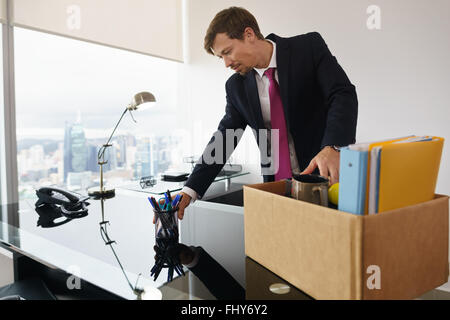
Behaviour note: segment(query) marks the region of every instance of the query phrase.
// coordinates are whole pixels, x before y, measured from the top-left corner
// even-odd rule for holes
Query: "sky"
[[[123,111],[136,93],[143,91],[148,91],[154,94],[157,100],[156,106],[134,114],[135,124],[128,114],[122,121],[118,133],[130,132],[134,134],[156,133],[163,134],[169,133],[165,124],[177,108],[177,79],[180,68],[180,63],[81,41],[16,27],[14,36],[15,55],[16,107],[17,139],[34,137],[63,139],[65,121],[74,122],[80,114],[88,138],[96,138],[109,135]]]

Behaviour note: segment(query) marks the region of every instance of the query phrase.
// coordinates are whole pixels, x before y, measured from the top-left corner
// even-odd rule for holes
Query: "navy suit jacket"
[[[277,64],[280,92],[287,123],[287,127],[293,139],[300,168],[303,171],[322,148],[329,145],[344,146],[355,142],[358,104],[355,86],[351,83],[346,74],[328,48],[325,42],[319,33],[313,32],[289,38],[283,38],[271,33],[267,38],[276,43]],[[231,154],[232,150],[226,150],[227,143],[225,129],[244,129],[248,126],[256,130],[257,143],[259,140],[258,129],[265,129],[263,120],[255,76],[256,71],[252,70],[244,76],[237,73],[231,76],[226,83],[227,102],[224,116],[220,122],[216,134],[223,134],[223,145],[222,160],[218,163],[208,164],[203,160],[207,152],[210,156],[215,156],[215,150],[208,148],[215,140],[214,136],[210,141],[204,153],[197,163],[185,185],[195,190],[201,198],[221,170]],[[264,182],[273,181],[275,176],[265,175]],[[241,135],[232,142],[233,151],[239,141]]]

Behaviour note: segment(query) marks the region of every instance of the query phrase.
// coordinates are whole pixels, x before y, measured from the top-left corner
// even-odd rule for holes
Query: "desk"
[[[73,274],[95,286],[124,299],[136,299],[136,295],[130,287],[112,251],[101,239],[99,224],[102,220],[101,201],[90,200],[89,213],[86,217],[74,220],[54,228],[37,227],[38,216],[34,206],[36,199],[25,199],[16,204],[1,206],[0,241],[3,247],[26,256],[50,268],[55,268]],[[145,193],[117,189],[115,198],[106,200],[104,204],[104,219],[109,221],[108,232],[110,238],[117,242],[113,246],[131,284],[135,284],[139,274],[143,274],[138,281],[138,287],[154,288],[156,293],[155,298],[161,293],[163,299],[215,299],[192,272],[187,272],[186,276],[176,278],[170,283],[166,283],[167,273],[165,268],[155,282],[150,276],[150,270],[154,263],[154,226],[152,222],[153,214]],[[190,245],[200,245],[215,259],[224,266],[231,275],[244,274],[246,279],[236,279],[246,290],[248,298],[284,298],[289,297],[269,292],[269,288],[261,289],[263,275],[267,275],[268,282],[286,283],[252,260],[242,256],[244,241],[232,242],[243,237],[243,207],[213,202],[224,195],[215,189],[213,193],[209,192],[204,196],[205,201],[198,201],[187,208],[185,219],[180,222],[180,242]],[[214,238],[203,229],[195,227],[195,223],[206,223],[200,219],[201,215],[210,212],[208,208],[215,208],[216,212],[209,216],[215,223]],[[237,232],[228,228],[242,222],[242,235],[230,236],[230,232]],[[303,299],[308,297],[292,286],[291,293],[296,298]],[[228,225],[227,214],[230,210],[237,213]],[[235,186],[238,192],[243,186]],[[236,252],[240,253],[235,260]]]

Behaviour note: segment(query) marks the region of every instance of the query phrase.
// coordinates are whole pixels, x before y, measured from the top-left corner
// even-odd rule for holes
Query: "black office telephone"
[[[77,193],[57,188],[49,187],[43,187],[35,191],[38,197],[38,201],[35,203],[35,207],[40,207],[46,205],[58,206],[60,208],[61,214],[70,219],[80,218],[86,216],[88,211],[87,206],[90,204],[86,201],[90,198],[87,196],[83,196]]]

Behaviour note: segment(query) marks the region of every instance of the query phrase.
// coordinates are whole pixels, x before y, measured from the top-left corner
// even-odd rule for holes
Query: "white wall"
[[[338,1],[330,0],[280,0],[275,2],[252,0],[237,1],[215,0],[186,0],[188,22],[186,52],[185,78],[181,95],[186,107],[187,117],[186,125],[191,129],[203,126],[201,142],[197,137],[192,142],[196,152],[200,154],[224,113],[225,101],[225,83],[232,72],[226,69],[219,59],[206,54],[203,48],[203,39],[208,25],[217,12],[232,5],[244,7],[254,14],[264,36],[273,32],[281,36],[292,36],[313,31],[320,32],[352,82],[356,86],[359,100],[359,111],[357,133],[357,141],[368,141],[411,134],[431,134],[450,139],[449,119],[450,115],[448,104],[450,97],[450,62],[448,58],[450,46],[450,22],[446,15],[450,10],[450,2],[446,0],[427,1],[423,0],[342,0]],[[258,151],[252,135],[247,132],[233,156],[240,160],[244,157],[254,164],[246,166],[254,173],[253,180],[259,180]],[[450,194],[450,148],[447,141],[444,148],[437,187],[437,193]],[[366,12],[369,5],[377,5],[381,11],[381,29],[369,30],[366,23],[371,15]]]

